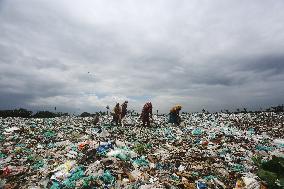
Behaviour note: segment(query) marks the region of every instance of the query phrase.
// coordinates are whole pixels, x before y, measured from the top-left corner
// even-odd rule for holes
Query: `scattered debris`
[[[198,113],[181,115],[182,122],[179,127],[168,123],[168,116],[162,116],[153,115],[153,122],[150,127],[142,126],[138,116],[128,115],[124,118],[124,126],[111,125],[111,116],[104,115],[95,123],[92,117],[78,117],[36,118],[0,118],[0,188],[50,188],[54,189],[69,188],[182,188],[192,189],[227,188],[249,189],[260,188],[283,188],[284,172],[283,162],[284,144],[283,133],[284,115],[280,113],[263,112],[258,114],[250,113],[229,114],[221,113],[212,114]]]

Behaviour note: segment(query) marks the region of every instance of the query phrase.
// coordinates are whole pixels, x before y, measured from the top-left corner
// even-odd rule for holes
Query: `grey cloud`
[[[270,71],[271,76],[272,75],[279,74],[283,74],[284,70],[284,56],[282,55],[269,55],[267,56],[263,56],[256,58],[258,59],[248,60],[246,63],[242,68],[243,70],[247,70],[255,72],[265,72]]]
[[[31,101],[34,96],[32,96],[29,94],[24,94],[6,93],[2,91],[0,92],[1,104],[1,109],[10,109],[22,107],[27,107],[29,101]]]
[[[139,1],[135,2],[129,1],[116,2],[86,1],[49,0],[37,1],[33,0],[23,1],[5,1],[1,0],[0,5],[0,81],[1,91],[0,95],[6,102],[0,102],[0,108],[6,107],[9,103],[20,106],[47,106],[54,103],[61,104],[66,109],[97,110],[104,109],[106,104],[114,103],[118,99],[128,98],[133,104],[133,108],[140,110],[145,100],[151,98],[163,111],[167,111],[169,107],[163,103],[183,103],[185,110],[200,110],[205,107],[211,110],[219,110],[223,107],[249,106],[253,107],[275,105],[283,103],[283,89],[278,86],[283,86],[283,60],[284,36],[283,29],[284,15],[283,11],[284,5],[283,1],[223,1],[214,2],[210,1]]]

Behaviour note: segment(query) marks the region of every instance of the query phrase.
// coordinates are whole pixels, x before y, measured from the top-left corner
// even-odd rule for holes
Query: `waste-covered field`
[[[283,159],[284,153],[284,113],[279,113],[264,112],[256,114],[252,113],[227,114],[223,113],[215,114],[182,114],[183,123],[179,126],[167,124],[168,116],[160,116],[154,115],[151,127],[142,127],[137,116],[128,115],[124,121],[124,126],[115,126],[110,124],[111,116],[101,116],[98,124],[94,125],[94,118],[68,117],[62,117],[46,119],[22,118],[0,118],[0,176],[0,188],[50,188],[54,189],[61,188],[139,188],[143,189],[158,188],[186,188],[191,189],[198,188],[202,189],[209,188],[245,188],[249,189],[262,188],[283,188],[284,182],[284,163]]]

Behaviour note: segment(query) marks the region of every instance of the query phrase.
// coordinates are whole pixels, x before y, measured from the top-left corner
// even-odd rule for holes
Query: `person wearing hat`
[[[152,120],[152,104],[151,102],[147,102],[144,106],[142,110],[142,112],[140,118],[141,119],[142,119],[143,126],[145,126],[146,122],[148,127],[150,126],[150,117]]]
[[[175,106],[170,110],[169,119],[169,123],[174,123],[172,124],[180,125],[181,121],[181,119],[179,115],[180,110],[182,109],[181,105],[177,105]]]
[[[118,125],[121,124],[121,108],[119,103],[117,103],[113,110],[113,114],[112,112],[113,116],[112,124],[114,122],[115,122],[117,126]]]

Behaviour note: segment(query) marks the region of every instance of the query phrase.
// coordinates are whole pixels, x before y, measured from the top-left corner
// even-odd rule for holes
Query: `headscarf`
[[[118,102],[114,108],[114,110],[113,110],[115,114],[120,114],[121,113],[121,109],[119,104]]]
[[[169,111],[173,113],[178,113],[182,108],[182,106],[180,105],[176,105]]]

